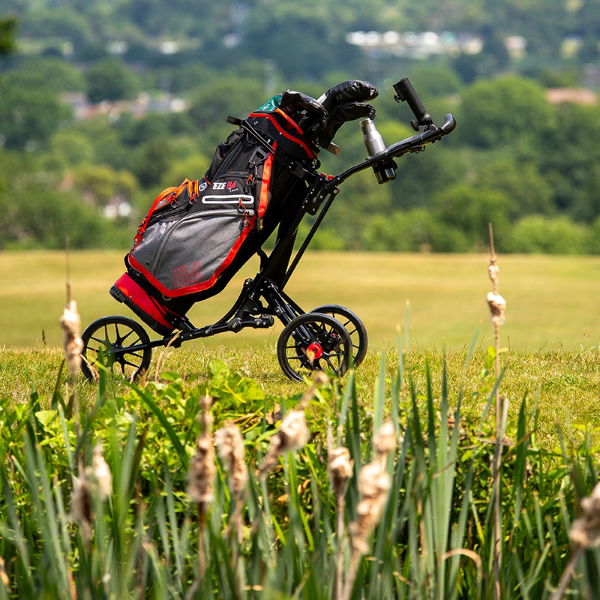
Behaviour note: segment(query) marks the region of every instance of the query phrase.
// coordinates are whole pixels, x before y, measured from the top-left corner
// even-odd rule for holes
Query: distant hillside
[[[365,70],[367,62],[412,59],[458,59],[461,54],[465,57],[458,65],[472,79],[516,62],[519,70],[528,73],[549,65],[584,64],[599,58],[600,9],[597,0],[423,0],[345,0],[341,10],[339,0],[305,0],[300,2],[285,0],[169,0],[11,0],[4,0],[2,13],[15,15],[19,22],[19,41],[22,51],[55,53],[78,60],[91,61],[110,54],[122,56],[126,61],[158,65],[170,65],[200,58],[207,63],[226,67],[247,58],[271,61],[284,76],[319,78],[333,70]],[[433,47],[415,40],[426,31],[442,37]],[[396,33],[396,43],[377,42],[377,34]],[[375,32],[361,44],[354,32]],[[460,46],[459,39],[476,40],[469,48]],[[414,34],[410,41],[402,38],[408,31]]]

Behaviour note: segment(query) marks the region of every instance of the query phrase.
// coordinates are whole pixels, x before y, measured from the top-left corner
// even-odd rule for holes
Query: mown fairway
[[[354,310],[365,321],[373,349],[383,349],[394,343],[398,326],[409,322],[411,347],[422,349],[456,349],[465,347],[477,332],[485,346],[490,342],[490,328],[485,297],[489,289],[486,255],[432,255],[312,253],[305,257],[286,290],[306,310],[325,303],[343,304]],[[507,321],[502,331],[504,344],[515,350],[570,350],[597,346],[600,341],[600,257],[500,256],[501,292],[507,302]],[[60,334],[57,323],[65,298],[65,254],[60,252],[5,252],[0,254],[0,347],[36,348],[60,345]],[[113,314],[133,315],[109,296],[108,289],[123,271],[122,252],[73,252],[70,259],[72,289],[85,325],[97,317]],[[243,279],[254,274],[258,264],[252,262],[239,274],[222,294],[195,306],[190,313],[193,323],[203,325],[218,319],[229,307],[238,293]],[[253,343],[277,342],[278,325],[273,331],[246,331],[205,340],[202,344],[243,346]]]

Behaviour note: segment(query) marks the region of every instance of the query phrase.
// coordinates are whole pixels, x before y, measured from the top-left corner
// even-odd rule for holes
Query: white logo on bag
[[[225,190],[226,188],[226,182],[215,182],[213,185],[213,189],[216,190]]]

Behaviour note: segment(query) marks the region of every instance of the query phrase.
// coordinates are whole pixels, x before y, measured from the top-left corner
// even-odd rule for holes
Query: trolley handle
[[[411,120],[411,124],[417,132],[420,125],[429,128],[433,123],[432,118],[425,108],[408,77],[405,77],[392,86],[396,93],[394,98],[398,103],[406,101],[417,120]]]
[[[451,113],[445,115],[444,121],[442,125],[438,127],[432,122],[425,130],[399,142],[394,143],[381,152],[359,163],[354,165],[331,179],[323,180],[318,188],[318,194],[322,197],[336,188],[351,176],[370,167],[375,167],[386,164],[391,159],[398,158],[412,152],[418,152],[424,149],[425,145],[436,142],[453,131],[456,126],[456,121]]]

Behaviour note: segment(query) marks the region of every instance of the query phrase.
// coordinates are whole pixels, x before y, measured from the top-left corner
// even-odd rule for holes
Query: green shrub
[[[574,223],[565,217],[547,217],[539,215],[533,215],[521,218],[509,231],[505,244],[505,250],[509,252],[562,254],[584,254],[588,252],[589,244],[589,232],[585,226]]]

